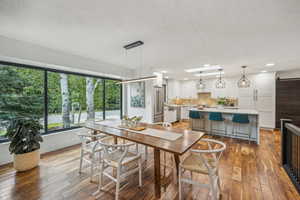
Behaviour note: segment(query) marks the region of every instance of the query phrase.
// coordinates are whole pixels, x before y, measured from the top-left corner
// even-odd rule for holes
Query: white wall
[[[134,71],[132,70],[118,66],[112,65],[108,63],[104,63],[100,61],[87,58],[81,56],[68,54],[60,51],[54,50],[36,45],[29,43],[16,40],[1,36],[0,37],[0,60],[5,61],[23,63],[23,64],[42,65],[46,67],[69,71],[89,74],[110,77],[118,78],[123,77],[131,77]]]
[[[131,107],[130,102],[130,84],[127,84],[126,89],[127,94],[123,94],[123,97],[127,98],[127,114],[129,117],[136,116],[141,116],[143,117],[142,121],[144,122],[151,123],[153,122],[153,81],[145,81],[145,108],[137,108]]]
[[[43,136],[44,142],[41,143],[41,153],[44,153],[53,151],[80,143],[79,137],[75,134],[88,131],[87,129],[83,128],[79,128],[77,129],[69,130],[46,135]],[[13,156],[9,153],[8,149],[9,145],[9,141],[5,143],[0,143],[0,150],[1,154],[0,159],[0,165],[2,165],[13,161]]]

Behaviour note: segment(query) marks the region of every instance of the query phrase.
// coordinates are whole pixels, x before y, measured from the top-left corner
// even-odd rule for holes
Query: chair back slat
[[[208,146],[208,150],[196,149],[192,149],[191,152],[197,155],[205,165],[208,170],[209,171],[211,172],[218,169],[219,161],[223,152],[226,148],[226,146],[223,142],[211,139],[205,139],[207,138],[200,140],[206,142]],[[211,158],[212,156],[214,163],[215,161],[215,166],[211,166],[211,165],[208,160],[209,155]],[[218,144],[219,148],[215,148]],[[212,144],[214,144],[214,147],[212,147]],[[214,169],[215,168],[217,169]]]

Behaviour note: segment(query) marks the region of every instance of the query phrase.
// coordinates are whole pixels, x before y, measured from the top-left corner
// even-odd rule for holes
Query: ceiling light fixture
[[[268,67],[275,66],[275,63],[267,63],[268,64],[264,65]]]
[[[220,72],[212,72],[210,73],[201,73],[201,75],[199,74],[195,74],[194,76],[212,76],[217,75],[218,78],[220,74]],[[221,74],[225,74],[224,71],[221,71]]]
[[[222,69],[219,69],[220,76],[219,77],[217,80],[216,84],[216,88],[220,89],[225,88],[226,83],[225,82],[222,78]]]
[[[242,76],[238,82],[237,84],[239,88],[246,88],[250,87],[250,80],[246,77],[245,72],[245,70],[247,66],[242,66],[241,68],[243,69]]]
[[[266,70],[262,70],[261,73],[266,73],[267,71]]]
[[[137,41],[132,43],[131,43],[124,46],[122,47],[125,48],[127,50],[128,50],[132,48],[134,48],[140,46],[144,44],[145,43],[141,41]]]
[[[199,74],[200,78],[198,83],[197,84],[197,88],[200,89],[204,89],[205,87],[204,80],[203,82],[202,78],[201,74],[202,76],[202,71],[200,71]]]
[[[222,69],[223,68],[219,65],[212,65],[214,66],[209,66],[197,68],[186,69],[185,71],[190,73],[194,72],[205,71],[210,71]]]
[[[119,84],[124,84],[136,82],[140,82],[150,80],[155,80],[154,87],[162,87],[163,80],[163,76],[162,73],[156,73],[158,72],[154,73],[153,72],[154,76],[148,76],[144,77],[140,76],[141,77],[127,80],[120,81]],[[137,41],[135,42],[134,42],[124,46],[122,47],[125,49],[126,55],[128,50],[133,48],[138,47],[144,44],[142,41]],[[140,48],[140,68],[139,72],[141,72],[143,68],[142,55],[142,48]],[[141,73],[136,73],[139,74]]]
[[[209,65],[211,64],[205,64],[202,66],[207,67],[211,66]]]

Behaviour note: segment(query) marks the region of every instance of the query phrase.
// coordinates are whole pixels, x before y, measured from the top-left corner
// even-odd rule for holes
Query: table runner
[[[94,123],[100,125],[112,128],[120,129],[121,130],[125,130],[136,133],[156,137],[167,140],[171,140],[172,141],[176,140],[182,136],[182,134],[175,133],[167,130],[161,130],[149,128],[145,128],[147,129],[141,131],[137,131],[122,127],[120,127],[121,125],[121,120],[103,120],[105,121],[96,122]]]

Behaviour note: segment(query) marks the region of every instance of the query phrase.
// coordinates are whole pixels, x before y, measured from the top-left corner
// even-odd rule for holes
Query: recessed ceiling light
[[[166,73],[168,72],[164,70],[162,71],[160,72],[162,73]]]
[[[170,77],[166,76],[164,77],[167,79]]]
[[[197,68],[187,69],[185,71],[190,73],[194,72],[205,71],[210,71],[222,69],[223,68],[219,65],[212,65],[214,66],[209,66]]]
[[[261,73],[266,73],[267,71],[266,70],[262,70]]]
[[[207,67],[211,66],[209,65],[211,64],[205,64],[202,66]]]
[[[264,66],[266,66],[270,67],[275,65],[275,63],[268,63]]]
[[[195,74],[195,76],[212,76],[217,75],[219,78],[220,72],[213,72],[211,73],[207,73]],[[222,70],[221,74],[225,74],[224,70],[223,72]]]

